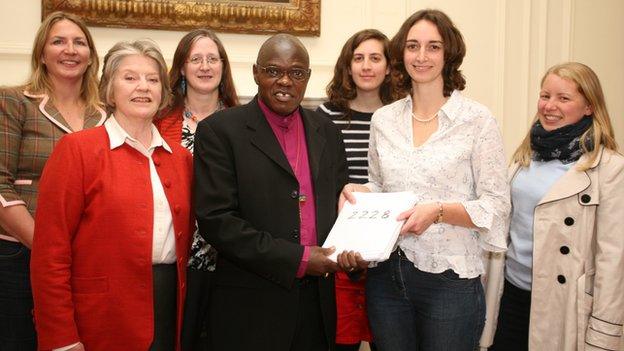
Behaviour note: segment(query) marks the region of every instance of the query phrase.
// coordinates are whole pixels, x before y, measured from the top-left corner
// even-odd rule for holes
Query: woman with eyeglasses
[[[198,29],[190,32],[181,39],[175,52],[169,75],[174,100],[163,116],[155,121],[157,128],[166,140],[183,145],[192,153],[194,148],[194,137],[197,123],[215,112],[225,108],[235,106],[239,104],[232,77],[230,64],[224,46],[214,32],[207,29]],[[210,296],[212,275],[215,268],[217,253],[196,231],[193,237],[187,275],[187,293],[182,336],[182,345],[184,350],[195,350],[204,349],[208,343],[205,323]]]
[[[329,118],[340,127],[345,143],[347,158],[349,182],[363,184],[368,181],[368,143],[371,117],[378,108],[395,100],[391,82],[390,67],[389,41],[386,35],[375,29],[366,29],[356,33],[347,40],[342,49],[334,69],[334,75],[327,88],[328,101],[316,110]],[[365,279],[362,274],[348,276],[345,272],[336,272],[337,333],[336,337],[337,349],[341,351],[359,350],[361,341],[371,341],[371,337],[365,304]]]

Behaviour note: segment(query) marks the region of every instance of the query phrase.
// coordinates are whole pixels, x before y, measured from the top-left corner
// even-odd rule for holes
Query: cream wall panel
[[[398,30],[403,21],[412,12],[409,12],[405,0],[368,0],[371,4],[371,12],[370,27],[379,29],[387,35],[391,39]]]
[[[15,2],[5,1],[0,2],[0,39],[0,85],[15,84],[23,83],[27,79],[29,71],[29,61],[33,38],[40,22],[40,1],[29,0],[21,2],[19,6],[15,6]]]
[[[624,1],[618,0],[574,0],[573,36],[571,43],[571,59],[576,61],[583,62],[594,69],[600,80],[604,91],[608,109],[613,123],[617,140],[621,150],[624,150],[624,20]]]
[[[531,3],[527,1],[518,1],[510,0],[505,3],[505,33],[503,73],[504,78],[502,96],[502,111],[503,124],[501,129],[503,133],[506,153],[510,155],[520,143],[528,127],[530,118],[533,113],[532,104],[527,103],[534,95],[529,87],[530,65],[529,61],[530,51]]]

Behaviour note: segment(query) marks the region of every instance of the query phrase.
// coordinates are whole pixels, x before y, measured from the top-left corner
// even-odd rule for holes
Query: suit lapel
[[[247,121],[247,128],[251,131],[250,136],[251,143],[279,166],[294,177],[295,176],[291,167],[268,122],[262,112],[258,104],[256,99],[254,99],[246,106],[249,110]]]
[[[324,135],[321,134],[319,125],[317,121],[316,122],[310,112],[300,107],[300,112],[302,117],[305,131],[310,167],[313,180],[317,180],[320,167],[320,163],[326,141]]]

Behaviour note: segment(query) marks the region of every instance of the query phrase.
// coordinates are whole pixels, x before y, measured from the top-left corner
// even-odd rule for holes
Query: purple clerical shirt
[[[296,277],[304,277],[310,254],[310,246],[317,246],[316,215],[315,200],[307,150],[307,146],[304,127],[301,115],[298,109],[288,116],[282,116],[270,110],[262,100],[258,99],[259,105],[262,111],[275,135],[297,179],[299,186],[300,240],[300,244],[304,246],[304,252],[297,273]]]

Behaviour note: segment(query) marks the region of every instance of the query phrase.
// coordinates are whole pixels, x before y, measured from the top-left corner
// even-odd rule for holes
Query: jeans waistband
[[[390,257],[396,257],[400,259],[407,260],[409,259],[406,256],[404,251],[399,247],[397,247],[396,250],[391,253]]]

